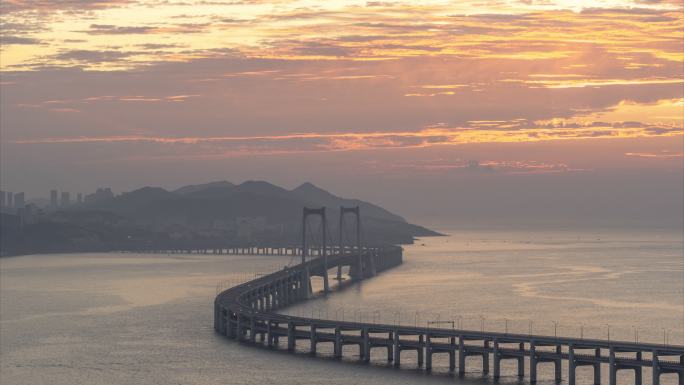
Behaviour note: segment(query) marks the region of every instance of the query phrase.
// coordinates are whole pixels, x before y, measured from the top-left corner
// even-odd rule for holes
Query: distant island
[[[356,199],[341,198],[310,183],[305,183],[291,191],[263,181],[248,181],[238,185],[225,181],[185,186],[172,191],[156,187],[146,187],[116,196],[110,195],[50,211],[30,207],[19,213],[2,213],[0,224],[0,256],[46,253],[164,249],[178,249],[263,246],[283,247],[297,245],[300,237],[302,208],[327,206],[327,222],[333,243],[337,238],[340,206],[359,206],[362,214],[364,245],[411,244],[415,237],[442,235],[427,228],[409,223],[402,217],[376,205]]]

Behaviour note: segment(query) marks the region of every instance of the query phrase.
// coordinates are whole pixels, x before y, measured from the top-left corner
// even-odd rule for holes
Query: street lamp
[[[663,340],[664,345],[669,345],[669,333],[670,331],[663,328]]]
[[[557,337],[557,328],[559,323],[557,322],[559,321],[552,321],[552,322],[554,325],[554,336]]]
[[[634,328],[634,337],[635,343],[638,343],[639,338],[638,331],[638,327],[637,327],[633,325],[632,326],[633,330]]]
[[[339,320],[338,316],[338,312],[341,312],[341,320],[344,321],[344,309],[343,307],[339,307],[335,309],[335,319],[338,320]]]
[[[380,311],[376,310],[374,310],[373,313],[373,323],[376,323],[376,315],[379,320],[381,319],[380,315]]]

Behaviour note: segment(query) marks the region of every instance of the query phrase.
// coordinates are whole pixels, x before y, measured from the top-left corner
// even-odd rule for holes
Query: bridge
[[[417,351],[417,365],[430,372],[434,354],[448,354],[449,370],[464,376],[468,357],[481,357],[482,373],[492,374],[495,381],[500,378],[502,360],[514,360],[517,364],[517,373],[520,378],[526,377],[526,357],[529,367],[527,376],[531,384],[538,381],[537,371],[540,364],[551,362],[554,366],[554,380],[561,382],[563,366],[567,367],[569,385],[576,385],[576,369],[581,366],[593,366],[595,385],[601,384],[601,371],[605,365],[608,369],[609,385],[617,385],[618,370],[634,371],[635,385],[642,385],[643,368],[651,368],[651,385],[660,385],[661,374],[674,373],[678,375],[679,385],[684,385],[684,346],[634,342],[494,332],[456,329],[453,324],[448,328],[425,326],[361,322],[302,317],[279,313],[278,310],[312,298],[311,276],[323,277],[325,295],[331,290],[327,282],[330,269],[337,269],[338,275],[343,267],[348,267],[353,281],[367,279],[402,263],[402,249],[398,246],[367,248],[360,246],[360,231],[357,232],[357,248],[340,247],[331,252],[324,243],[320,256],[307,260],[306,219],[309,215],[321,215],[325,224],[325,209],[304,209],[302,253],[302,262],[230,288],[218,294],[214,303],[214,327],[217,333],[236,340],[262,344],[272,347],[285,342],[289,351],[294,351],[298,343],[304,343],[314,355],[319,343],[332,343],[335,358],[342,358],[345,345],[358,346],[358,358],[368,363],[371,359],[371,350],[380,348],[387,351],[387,361],[400,367],[402,351]]]

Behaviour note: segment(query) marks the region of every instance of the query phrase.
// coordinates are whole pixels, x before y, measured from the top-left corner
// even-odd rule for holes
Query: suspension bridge
[[[635,385],[642,385],[644,368],[651,370],[651,385],[660,385],[662,374],[677,374],[679,385],[684,385],[684,346],[596,339],[574,338],[529,334],[507,333],[457,329],[454,324],[430,323],[426,326],[335,320],[287,315],[277,311],[313,297],[311,277],[317,276],[323,278],[323,295],[331,291],[328,277],[331,269],[336,270],[339,279],[343,268],[348,268],[352,282],[370,278],[402,263],[402,248],[395,246],[370,248],[361,246],[361,226],[360,213],[358,208],[340,208],[340,219],[349,214],[355,215],[356,223],[355,247],[342,243],[344,231],[341,219],[339,245],[333,248],[326,244],[327,233],[325,208],[303,209],[302,229],[301,262],[232,287],[219,293],[214,302],[214,327],[217,333],[233,339],[274,347],[284,342],[291,353],[302,343],[314,355],[320,343],[332,344],[335,358],[343,358],[346,346],[359,347],[357,357],[366,363],[372,359],[371,350],[379,348],[387,353],[386,360],[397,366],[401,365],[402,352],[414,350],[417,354],[417,366],[432,371],[434,356],[440,354],[448,355],[449,371],[464,375],[468,357],[478,357],[484,374],[492,376],[496,382],[501,376],[501,363],[507,359],[517,363],[517,374],[521,379],[527,377],[530,383],[538,382],[538,366],[550,362],[554,368],[554,380],[560,383],[565,366],[569,385],[576,385],[576,372],[578,367],[589,366],[593,368],[593,384],[600,385],[602,380],[602,370],[608,370],[608,385],[617,385],[619,371],[633,371]],[[311,247],[308,217],[320,217],[321,230],[319,247]]]

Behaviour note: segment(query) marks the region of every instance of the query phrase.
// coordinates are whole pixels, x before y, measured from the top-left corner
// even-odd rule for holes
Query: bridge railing
[[[414,311],[387,311],[349,306],[319,306],[317,301],[303,303],[293,308],[283,309],[280,313],[302,317],[349,322],[386,324],[404,327],[425,327],[437,325],[442,328],[511,334],[543,335],[567,338],[594,340],[609,340],[670,345],[684,345],[684,330],[660,327],[637,325],[627,327],[608,324],[596,325],[567,323],[551,320],[539,320],[487,317],[482,315],[464,314],[426,310]]]

